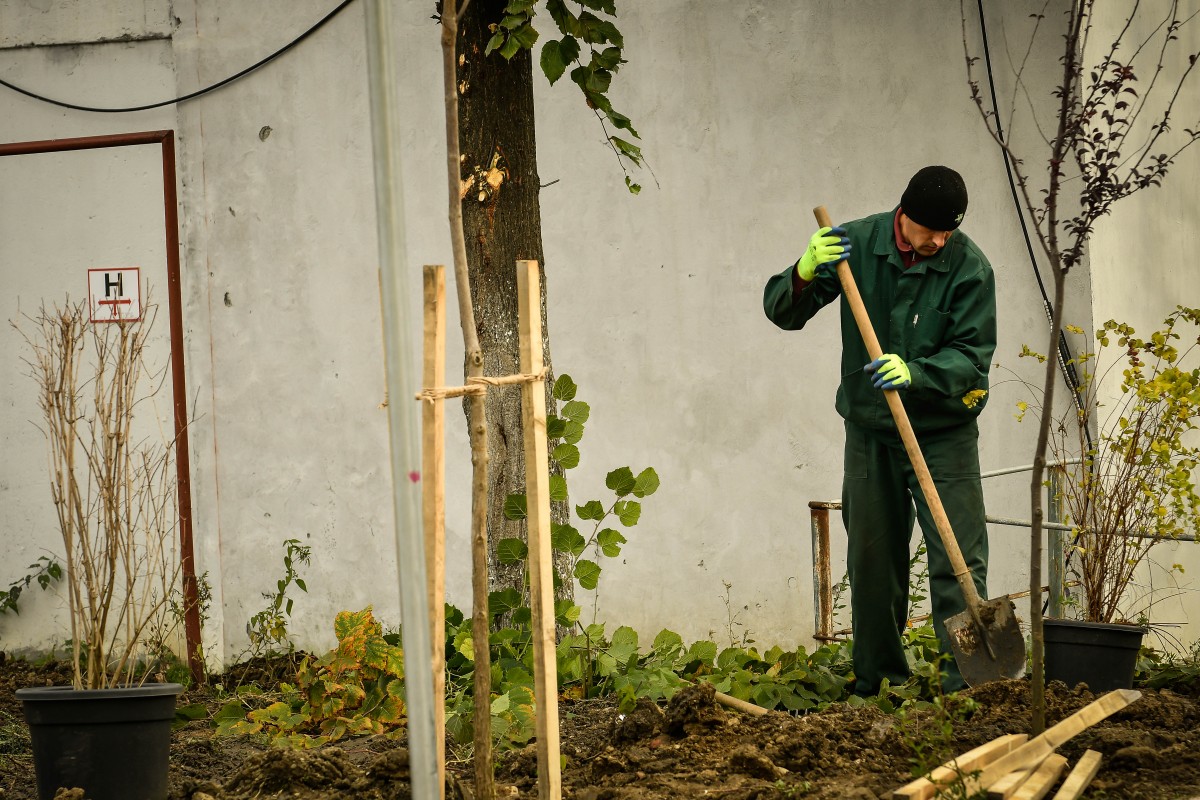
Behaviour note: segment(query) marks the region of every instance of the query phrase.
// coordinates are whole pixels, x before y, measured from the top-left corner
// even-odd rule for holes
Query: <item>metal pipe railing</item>
[[[847,631],[833,631],[833,585],[830,558],[829,512],[841,509],[841,501],[809,501],[809,506],[813,562],[814,610],[814,640],[825,641],[844,639]],[[1078,528],[1061,522],[1062,514],[1059,486],[1064,476],[1066,466],[1082,463],[1083,459],[1077,458],[1046,463],[1050,473],[1050,488],[1047,512],[1048,521],[1042,523],[1042,527],[1047,530],[1049,555],[1048,584],[1043,590],[1049,592],[1049,616],[1059,616],[1068,585],[1064,560],[1064,532],[1077,532]],[[1174,537],[1128,531],[1118,531],[1110,534],[1142,539],[1196,542],[1195,535],[1182,535]],[[987,515],[984,519],[990,524],[1031,528],[1032,521]],[[1031,471],[1033,464],[994,470],[981,474],[981,479]]]

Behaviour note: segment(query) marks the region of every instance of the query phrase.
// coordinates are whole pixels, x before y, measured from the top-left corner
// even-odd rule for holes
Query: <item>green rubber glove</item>
[[[884,354],[879,358],[864,366],[864,371],[874,376],[873,384],[875,388],[884,389],[900,389],[909,387],[911,383],[911,374],[908,366],[897,354]]]
[[[812,236],[807,250],[797,263],[797,274],[803,281],[812,281],[820,274],[827,274],[836,270],[837,263],[850,255],[851,246],[843,227],[823,227]]]

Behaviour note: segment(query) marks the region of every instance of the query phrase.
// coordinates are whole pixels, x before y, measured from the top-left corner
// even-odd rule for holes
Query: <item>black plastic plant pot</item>
[[[175,682],[134,687],[91,690],[79,690],[62,686],[20,689],[16,692],[30,729],[39,800],[52,800],[58,788],[82,788],[88,800],[164,800],[168,794],[169,746],[177,696],[183,687]]]
[[[1121,688],[1131,688],[1138,655],[1146,628],[1136,625],[1046,618],[1044,622],[1045,650],[1045,676],[1047,681],[1060,680],[1071,688],[1082,681],[1092,692],[1097,694]]]

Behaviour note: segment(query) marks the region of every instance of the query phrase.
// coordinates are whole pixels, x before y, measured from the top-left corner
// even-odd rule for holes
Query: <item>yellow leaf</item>
[[[969,392],[962,397],[962,402],[969,408],[974,408],[987,394],[987,390],[976,389]]]

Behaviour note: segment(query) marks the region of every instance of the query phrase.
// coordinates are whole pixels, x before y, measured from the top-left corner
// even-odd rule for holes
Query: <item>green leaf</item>
[[[563,374],[558,377],[555,382],[552,391],[554,398],[561,401],[569,401],[574,399],[578,388],[569,375]]]
[[[555,601],[555,609],[556,623],[565,627],[574,625],[580,617],[582,609],[570,600],[565,599]]]
[[[652,648],[656,653],[674,660],[683,649],[683,641],[680,635],[667,629],[663,629],[655,638],[652,645]]]
[[[641,506],[637,501],[617,501],[614,506],[614,510],[623,525],[628,527],[636,525],[640,518]]]
[[[635,164],[640,166],[642,155],[641,148],[627,141],[613,135],[610,140],[620,153]]]
[[[499,49],[500,54],[507,60],[511,60],[521,48],[521,42],[514,32],[507,38]]]
[[[578,19],[567,7],[564,0],[547,0],[547,10],[551,15],[560,31],[573,36],[582,36],[583,29]]]
[[[605,93],[610,89],[612,75],[610,71],[603,69],[589,69],[589,73],[585,82],[585,88],[591,91],[601,93]]]
[[[540,66],[552,86],[565,72],[567,62],[563,56],[560,42],[556,40],[549,40],[543,46],[540,59]]]
[[[520,592],[514,588],[508,588],[498,591],[490,592],[488,596],[489,612],[492,616],[500,615],[519,608],[522,604],[522,597]]]
[[[642,187],[638,184],[633,182],[630,177],[626,176],[625,180],[629,193],[636,195],[640,193]]]
[[[506,14],[527,14],[536,4],[537,0],[511,0],[504,9]]]
[[[623,497],[631,493],[636,488],[636,482],[631,469],[627,467],[621,467],[609,473],[606,477],[606,486],[615,492],[618,497]]]
[[[223,705],[213,716],[213,721],[217,723],[245,720],[247,711],[245,707],[240,700],[231,700]]]
[[[532,25],[527,23],[514,31],[513,36],[524,49],[532,49],[539,36],[538,32]]]
[[[606,115],[615,127],[627,130],[636,138],[641,137],[633,127],[631,122],[628,117],[616,111],[608,103],[608,107],[605,111]]]
[[[489,55],[495,50],[505,44],[506,36],[504,31],[499,28],[490,39],[485,48],[485,56]]]
[[[564,434],[568,422],[554,415],[548,415],[547,420],[547,439],[550,440],[561,438]]]
[[[590,407],[586,402],[575,400],[566,403],[561,410],[561,416],[569,420],[579,423],[586,423],[590,416]]]
[[[624,48],[623,36],[613,23],[608,21],[602,21],[598,27],[597,31],[602,38],[600,42],[606,41],[619,48]]]
[[[567,35],[559,42],[561,58],[566,66],[578,59],[580,52],[580,46],[577,39],[572,36]]]
[[[564,443],[555,447],[550,456],[564,469],[571,469],[578,466],[580,460],[580,456],[578,448],[574,444],[568,443]]]
[[[621,626],[613,633],[609,651],[610,655],[620,664],[627,664],[630,658],[637,656],[638,646],[638,636],[635,630],[627,626]]]
[[[615,71],[622,62],[622,49],[614,46],[605,48],[601,53],[592,55],[594,60],[600,67]]]
[[[635,496],[640,498],[651,495],[659,488],[660,482],[655,470],[652,468],[646,468],[637,476],[634,488],[632,492]]]
[[[519,520],[527,518],[527,497],[523,494],[512,494],[507,497],[504,506],[503,511],[506,518],[510,520]]]
[[[497,556],[500,562],[506,564],[510,564],[517,563],[526,559],[528,555],[528,548],[525,542],[518,538],[502,538],[497,545]]]
[[[583,90],[586,98],[595,107],[603,111],[611,108],[611,103],[604,94],[587,90],[587,82],[591,74],[591,69],[581,64],[570,72],[570,79]],[[591,96],[595,94],[595,99]]]
[[[597,540],[603,554],[608,557],[615,557],[619,555],[621,551],[620,545],[626,543],[627,539],[617,530],[607,528],[600,531],[598,535]]]
[[[520,27],[528,22],[528,17],[524,14],[508,14],[500,21],[500,27],[511,31]]]
[[[699,661],[706,665],[711,666],[717,654],[717,645],[711,641],[701,640],[696,642],[688,649],[687,658],[688,661]]]
[[[574,527],[568,524],[562,524],[552,523],[551,530],[551,538],[552,548],[559,551],[569,552],[576,557],[582,553],[586,547],[586,540]]]
[[[578,516],[583,520],[599,520],[603,519],[606,513],[602,504],[598,500],[593,500],[581,505],[577,505],[575,509]]]
[[[531,610],[528,606],[522,606],[514,610],[511,618],[513,625],[526,625],[530,623],[532,618]]]
[[[577,444],[582,438],[584,431],[584,427],[580,422],[568,421],[565,424],[562,435],[565,442],[569,444]]]
[[[559,502],[568,500],[568,487],[565,477],[558,475],[551,475],[549,479],[549,495],[551,501]]]
[[[491,704],[490,711],[492,715],[501,715],[508,711],[511,705],[511,701],[508,694],[502,694],[495,698]]]
[[[576,563],[573,574],[582,588],[589,590],[596,589],[598,585],[598,581],[601,569],[595,562],[585,559],[581,559]]]
[[[586,11],[579,15],[578,20],[583,32],[582,37],[586,42],[596,44],[611,43],[618,47],[623,47],[623,37],[619,31],[612,22],[602,19]]]

